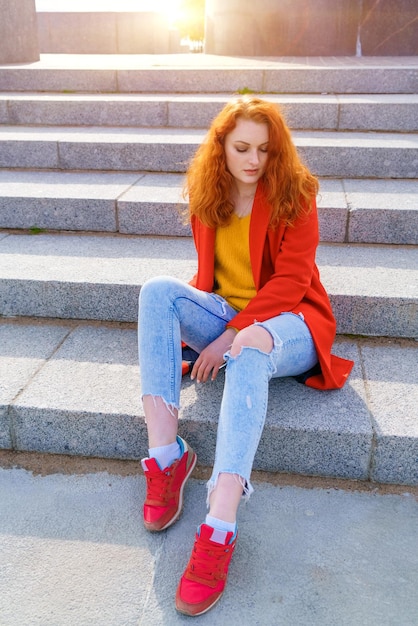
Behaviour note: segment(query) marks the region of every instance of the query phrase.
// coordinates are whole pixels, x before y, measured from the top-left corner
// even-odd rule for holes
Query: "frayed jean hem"
[[[231,470],[223,470],[212,475],[208,482],[206,483],[207,491],[206,505],[209,509],[210,504],[209,500],[212,493],[216,487],[220,473],[224,473],[231,474],[235,476],[236,480],[242,488],[242,500],[248,501],[251,495],[255,491],[250,482],[250,481],[240,476],[238,472]]]
[[[168,411],[172,416],[177,418],[177,417],[174,412],[175,410],[179,411],[180,409],[180,405],[171,402],[171,403],[166,400],[163,396],[159,394],[144,393],[141,395],[141,399],[142,403],[145,396],[151,397],[153,399],[154,405],[155,407],[156,405],[156,399],[159,398],[161,399]]]

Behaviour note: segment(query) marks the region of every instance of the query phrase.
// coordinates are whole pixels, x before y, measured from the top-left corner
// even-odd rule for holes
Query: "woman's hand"
[[[200,354],[193,367],[191,374],[191,378],[193,381],[196,377],[198,383],[202,382],[206,382],[211,374],[211,380],[215,380],[220,368],[224,363],[223,355],[231,346],[236,333],[235,329],[228,328],[215,340],[206,347]]]

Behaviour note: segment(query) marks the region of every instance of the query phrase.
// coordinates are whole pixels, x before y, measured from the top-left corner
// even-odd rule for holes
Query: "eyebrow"
[[[243,140],[237,139],[233,141],[235,142],[233,143],[240,143],[248,146],[251,145],[250,143]],[[259,143],[259,147],[262,146],[266,145],[270,142],[268,141],[261,143],[260,145]]]

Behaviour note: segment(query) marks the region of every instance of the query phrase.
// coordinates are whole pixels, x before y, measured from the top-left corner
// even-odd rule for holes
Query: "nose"
[[[258,165],[259,161],[259,157],[258,150],[256,149],[250,151],[249,160],[250,163],[256,165]]]

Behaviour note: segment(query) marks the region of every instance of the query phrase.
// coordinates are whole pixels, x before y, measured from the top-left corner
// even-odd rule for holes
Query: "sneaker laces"
[[[146,503],[149,505],[161,506],[166,504],[171,498],[173,496],[171,488],[175,473],[175,470],[178,464],[178,460],[169,467],[163,470],[153,472],[152,470],[146,471],[146,480],[147,490]]]
[[[199,538],[195,542],[187,569],[186,576],[189,579],[212,587],[216,586],[218,581],[226,578],[226,574],[224,564],[233,546],[206,542]]]

